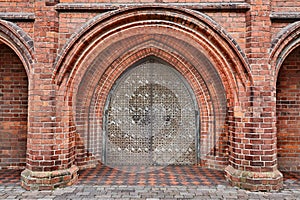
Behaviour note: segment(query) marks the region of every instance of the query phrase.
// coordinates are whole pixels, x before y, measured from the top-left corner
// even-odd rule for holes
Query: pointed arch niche
[[[222,169],[228,165],[228,155],[229,149],[228,142],[230,133],[236,130],[233,123],[228,122],[234,120],[235,109],[241,109],[240,102],[247,97],[238,98],[240,93],[245,94],[250,81],[248,65],[243,53],[233,40],[221,27],[208,17],[202,14],[170,7],[143,7],[120,10],[106,15],[97,16],[78,32],[74,34],[57,59],[54,79],[59,88],[61,97],[69,111],[73,126],[68,131],[73,132],[75,126],[76,148],[76,165],[83,167],[94,164],[98,161],[103,163],[103,123],[106,102],[115,82],[132,66],[148,58],[153,57],[166,63],[180,74],[194,93],[199,112],[199,129],[197,133],[199,140],[199,159],[195,164]]]
[[[300,22],[295,22],[283,28],[276,36],[273,41],[273,46],[270,57],[270,62],[275,76],[274,86],[276,83],[276,114],[277,120],[276,124],[277,130],[277,149],[278,169],[282,171],[300,171],[300,120],[299,116],[300,112],[300,59]]]
[[[15,24],[4,20],[0,20],[0,102],[1,100],[0,109],[0,129],[1,133],[0,154],[0,168],[17,168],[15,169],[25,168],[26,164],[27,137],[28,125],[27,121],[28,115],[28,97],[30,70],[34,61],[33,54],[33,41],[22,29]]]

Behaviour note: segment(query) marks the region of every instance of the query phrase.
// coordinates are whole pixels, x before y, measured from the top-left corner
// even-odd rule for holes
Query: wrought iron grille
[[[194,96],[184,79],[176,70],[169,66],[156,61],[149,61],[132,68],[124,73],[114,86],[111,92],[107,103],[104,123],[105,127],[104,138],[104,162],[109,165],[166,165],[173,164],[177,165],[186,164],[193,164],[197,163],[198,135],[198,114]]]

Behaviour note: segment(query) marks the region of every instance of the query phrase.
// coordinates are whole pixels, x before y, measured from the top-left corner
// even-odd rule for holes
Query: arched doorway
[[[285,171],[300,171],[300,47],[298,46],[287,56],[282,65],[279,72],[277,82],[277,98],[276,103],[277,125],[277,137],[278,159],[278,165],[280,170]]]
[[[198,115],[198,110],[194,95],[190,87],[179,73],[173,68],[167,64],[154,59],[147,59],[147,60],[132,67],[123,73],[116,82],[110,93],[105,110],[105,117],[104,124],[105,130],[104,141],[104,162],[109,165],[146,165],[197,164],[197,152],[199,140]]]
[[[26,154],[27,132],[27,123],[28,101],[28,80],[26,72],[21,60],[15,52],[7,45],[0,42],[0,112],[0,130],[1,134],[0,139],[0,168],[23,168],[26,164]]]
[[[223,31],[215,30],[215,24],[203,15],[199,15],[175,8],[163,8],[144,7],[138,8],[124,9],[117,13],[106,23],[107,16],[97,16],[92,25],[88,25],[74,35],[74,37],[67,46],[74,47],[63,50],[64,56],[56,62],[55,81],[60,86],[62,95],[67,95],[63,98],[73,118],[74,126],[69,130],[76,132],[76,165],[84,167],[94,165],[96,161],[103,163],[105,158],[107,163],[107,156],[103,149],[107,151],[107,146],[103,131],[107,131],[106,123],[108,119],[108,100],[115,89],[120,77],[129,71],[136,68],[137,62],[152,55],[172,65],[185,79],[193,90],[195,98],[200,110],[199,117],[201,124],[198,134],[200,145],[195,144],[195,148],[200,148],[199,156],[191,163],[197,163],[200,157],[200,165],[214,168],[223,169],[228,165],[229,135],[240,129],[235,129],[234,114],[241,118],[241,107],[236,107],[239,93],[245,94],[251,78],[246,72],[248,68],[246,60],[243,55],[239,53],[237,48]],[[93,42],[81,42],[85,38],[93,39]],[[207,29],[212,33],[211,37],[207,38]],[[149,89],[143,88],[139,91],[149,91]],[[179,18],[186,22],[178,22]],[[132,18],[133,14],[140,17]],[[193,110],[193,119],[196,116]]]

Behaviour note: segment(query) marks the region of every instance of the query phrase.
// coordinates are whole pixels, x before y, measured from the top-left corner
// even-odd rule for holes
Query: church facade
[[[248,0],[242,1],[232,0],[178,1],[168,0],[164,1],[146,0],[129,2],[120,0],[14,0],[0,2],[0,111],[0,170],[5,168],[22,169],[21,178],[22,187],[28,190],[45,190],[74,184],[78,180],[77,170],[103,164],[110,167],[133,166],[195,165],[224,171],[226,178],[232,185],[254,191],[279,190],[282,186],[282,171],[300,171],[300,2],[295,0],[280,1],[276,0]]]

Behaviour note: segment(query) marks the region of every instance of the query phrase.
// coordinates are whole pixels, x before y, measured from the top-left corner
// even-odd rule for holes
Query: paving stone
[[[14,196],[7,196],[6,199],[14,199],[18,196],[12,195]]]
[[[103,199],[107,200],[126,199],[132,200],[139,199],[157,200],[176,199],[233,199],[243,200],[245,199],[270,200],[300,200],[300,186],[295,185],[296,181],[293,188],[286,188],[278,192],[252,192],[225,185],[223,186],[171,186],[167,187],[153,186],[128,186],[124,185],[120,186],[85,185],[79,185],[63,188],[59,188],[53,191],[27,191],[18,186],[20,185],[0,187],[0,199],[21,199],[28,200],[32,199],[35,200],[40,199],[70,200],[68,199],[77,200],[86,200]]]
[[[53,200],[55,198],[49,198],[45,197],[44,199],[44,197],[36,200]]]

